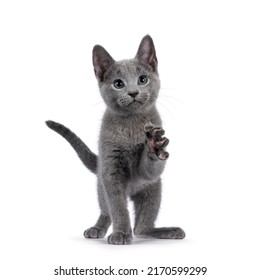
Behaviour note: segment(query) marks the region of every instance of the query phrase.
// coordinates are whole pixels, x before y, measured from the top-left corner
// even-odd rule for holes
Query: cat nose
[[[138,95],[138,92],[136,91],[134,92],[130,92],[127,94],[134,98]]]

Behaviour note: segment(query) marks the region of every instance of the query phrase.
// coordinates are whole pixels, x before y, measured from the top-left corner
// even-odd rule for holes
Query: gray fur
[[[160,83],[157,68],[157,57],[152,39],[148,34],[142,40],[135,58],[129,60],[115,61],[103,47],[96,45],[93,50],[93,63],[101,94],[107,107],[103,117],[99,141],[99,156],[94,155],[85,144],[72,132],[67,127],[48,120],[47,125],[68,140],[86,166],[93,172],[97,173],[98,181],[98,195],[101,212],[96,224],[83,233],[86,238],[103,238],[112,222],[113,232],[108,238],[108,244],[129,244],[132,240],[132,232],[127,204],[127,196],[134,202],[135,212],[135,219],[134,234],[138,237],[149,237],[169,239],[181,239],[185,237],[184,231],[180,228],[173,227],[165,228],[155,228],[154,224],[159,210],[161,199],[161,183],[160,176],[164,169],[169,154],[164,150],[170,141],[164,136],[164,131],[161,127],[162,123],[155,104],[159,93]]]
[[[87,168],[94,173],[97,173],[97,155],[94,154],[85,144],[82,140],[69,129],[63,125],[55,122],[53,121],[46,121],[47,126],[51,129],[55,131],[65,138],[72,146],[75,150],[82,161]]]

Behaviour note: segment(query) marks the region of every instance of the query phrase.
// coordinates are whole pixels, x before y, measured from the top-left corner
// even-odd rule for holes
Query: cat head
[[[107,106],[116,113],[125,114],[139,113],[150,108],[155,102],[157,98],[160,86],[160,83],[157,68],[158,64],[155,49],[152,38],[147,34],[142,40],[140,44],[136,55],[134,59],[115,61],[110,55],[102,46],[96,45],[93,49],[93,61],[94,71],[99,84],[101,94]]]

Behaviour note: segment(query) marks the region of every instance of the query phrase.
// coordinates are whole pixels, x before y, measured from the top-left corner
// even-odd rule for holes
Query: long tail
[[[87,168],[91,171],[96,174],[97,172],[97,163],[98,159],[97,155],[93,153],[81,139],[74,133],[69,129],[63,125],[49,120],[50,121],[46,121],[46,124],[49,128],[53,130],[62,136],[67,140],[77,153],[79,157]]]

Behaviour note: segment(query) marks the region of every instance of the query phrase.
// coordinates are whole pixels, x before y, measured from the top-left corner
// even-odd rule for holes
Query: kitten
[[[102,46],[96,45],[93,49],[93,64],[101,95],[107,107],[103,117],[99,141],[99,156],[95,155],[76,135],[63,125],[52,121],[45,122],[49,127],[64,137],[73,147],[86,167],[97,175],[98,181],[98,196],[101,213],[95,225],[84,232],[86,238],[103,238],[112,222],[113,231],[108,238],[108,244],[130,244],[133,238],[129,214],[127,208],[127,196],[134,202],[135,216],[134,234],[138,237],[149,237],[165,239],[181,239],[185,237],[184,231],[177,227],[169,227],[155,228],[154,224],[158,213],[161,199],[161,183],[160,176],[164,169],[169,154],[164,150],[170,141],[164,136],[164,131],[161,127],[161,120],[155,105],[159,90],[160,84],[157,68],[157,60],[155,48],[151,37],[147,34],[142,40],[134,59],[115,61]]]

